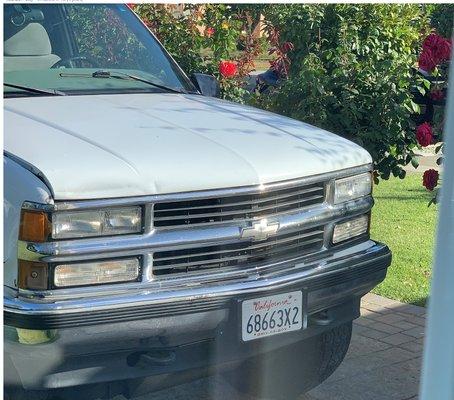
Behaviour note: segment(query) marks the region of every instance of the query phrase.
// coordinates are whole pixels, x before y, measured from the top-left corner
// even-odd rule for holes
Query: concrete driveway
[[[404,304],[375,295],[370,293],[362,301],[362,317],[355,321],[351,346],[345,360],[339,368],[327,381],[304,396],[299,400],[417,400],[424,335],[425,308]],[[133,400],[254,400],[240,394],[220,377],[199,380],[150,395],[138,397]],[[121,396],[114,400],[125,400]]]

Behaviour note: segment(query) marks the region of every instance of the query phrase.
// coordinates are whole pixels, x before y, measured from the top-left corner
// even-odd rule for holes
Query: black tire
[[[320,383],[327,379],[338,367],[342,362],[348,350],[350,344],[352,332],[352,322],[349,322],[323,334],[321,337],[322,343],[321,350],[322,352],[321,363],[319,371],[319,383]]]
[[[292,345],[247,360],[238,368],[234,371],[229,372],[226,376],[229,381],[239,392],[264,400],[287,400],[296,399],[306,392],[320,384],[334,372],[344,359],[350,344],[353,323],[349,322],[320,335]]]

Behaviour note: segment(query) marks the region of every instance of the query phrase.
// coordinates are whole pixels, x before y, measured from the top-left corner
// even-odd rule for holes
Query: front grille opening
[[[249,195],[229,196],[207,199],[161,203],[154,204],[154,227],[159,228],[178,228],[193,225],[208,225],[220,223],[240,221],[272,217],[283,213],[294,212],[306,207],[323,203],[325,196],[325,185],[323,182],[314,184],[282,189],[274,189],[261,193]]]
[[[295,232],[278,235],[263,241],[251,241],[213,246],[207,246],[170,251],[155,252],[153,256],[153,275],[158,276],[182,273],[188,273],[206,270],[214,270],[229,267],[247,267],[247,264],[256,263],[264,263],[282,259],[288,259],[313,253],[322,249],[324,232],[323,227],[316,227]]]

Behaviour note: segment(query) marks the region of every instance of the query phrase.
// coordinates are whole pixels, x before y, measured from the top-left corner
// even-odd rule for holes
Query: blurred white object
[[[446,111],[447,119],[444,138],[445,142],[444,152],[445,158],[439,217],[435,258],[427,324],[427,330],[421,386],[421,400],[454,400],[454,313],[453,309],[454,303],[454,256],[454,89],[451,84],[448,93],[448,99]],[[454,78],[454,63],[451,63],[450,76]]]

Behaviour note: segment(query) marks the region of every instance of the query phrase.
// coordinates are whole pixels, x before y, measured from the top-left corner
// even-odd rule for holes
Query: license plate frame
[[[276,293],[265,296],[249,298],[240,302],[239,310],[241,315],[239,319],[240,325],[239,333],[243,342],[247,342],[259,339],[291,332],[299,331],[306,328],[307,324],[306,301],[306,297],[303,290],[292,290],[294,291]],[[254,317],[257,315],[261,317]],[[294,309],[297,308],[298,312]]]

